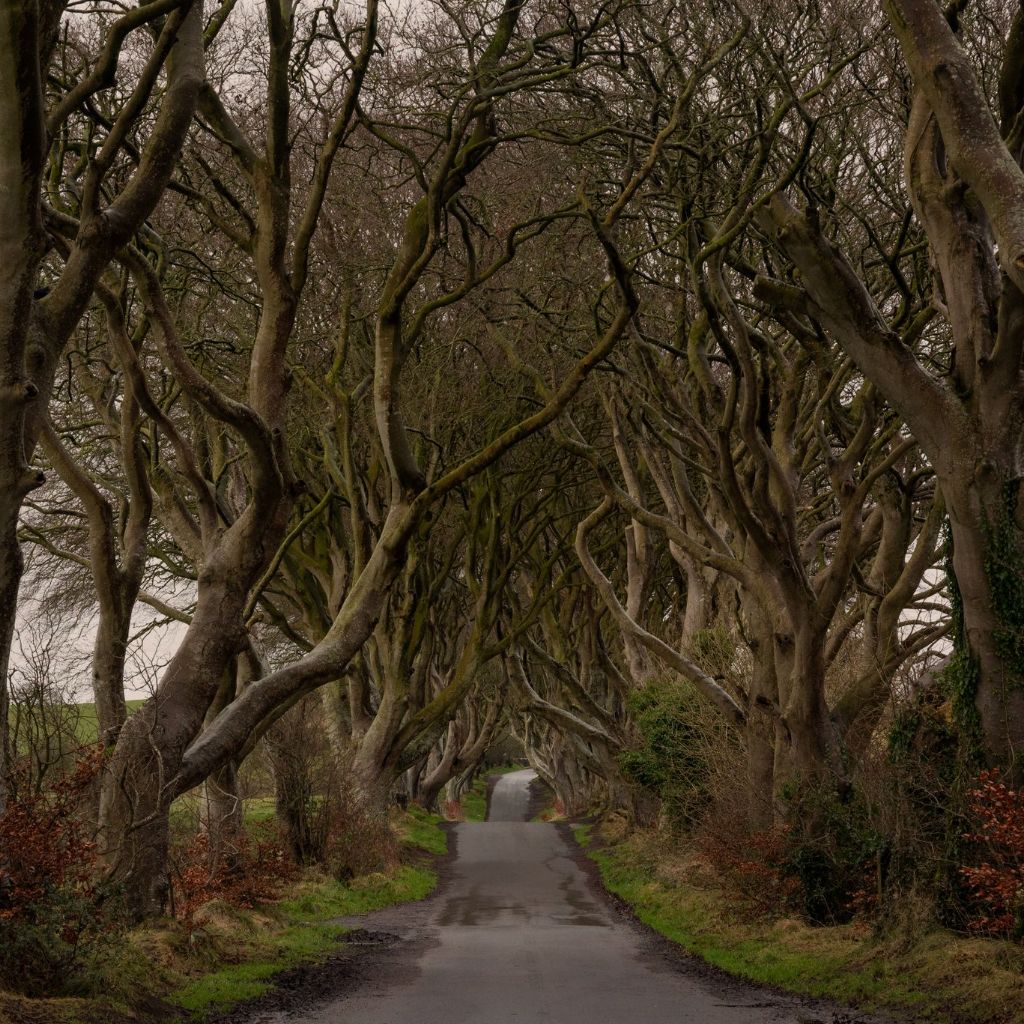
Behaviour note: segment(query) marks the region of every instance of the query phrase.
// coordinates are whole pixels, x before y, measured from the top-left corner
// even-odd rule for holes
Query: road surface
[[[663,942],[618,912],[582,871],[567,840],[554,825],[526,822],[532,771],[501,776],[493,791],[488,822],[459,824],[453,831],[457,854],[439,894],[417,907],[394,908],[363,918],[362,927],[398,934],[399,940],[386,949],[367,954],[369,966],[357,967],[338,994],[305,1006],[250,1016],[251,1024],[574,1024],[806,1024],[832,1021],[848,1024],[867,1019],[723,979],[688,957],[675,955]]]

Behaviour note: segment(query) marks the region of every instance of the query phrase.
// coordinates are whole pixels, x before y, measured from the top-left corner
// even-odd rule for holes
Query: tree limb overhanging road
[[[557,825],[529,821],[531,770],[501,776],[493,790],[487,823],[462,823],[454,827],[456,855],[449,881],[425,904],[379,912],[357,922],[364,927],[397,933],[401,940],[385,951],[372,971],[358,973],[353,991],[305,1010],[253,1015],[250,1024],[523,1024],[627,1024],[804,1024],[835,1021],[864,1023],[875,1019],[776,994],[715,975],[696,960],[672,953],[667,945],[618,911],[588,878],[569,839]]]
[[[855,1021],[838,1003],[939,1024],[1024,1023],[1024,0],[769,0],[0,0],[0,1024],[89,1022],[247,1024],[285,1010],[309,1021]],[[560,824],[535,824],[527,776],[497,777],[528,766]]]

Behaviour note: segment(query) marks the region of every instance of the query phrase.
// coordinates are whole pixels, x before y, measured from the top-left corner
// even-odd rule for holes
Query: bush
[[[392,868],[398,864],[398,845],[385,810],[361,800],[344,778],[341,778],[328,798],[329,824],[324,861],[325,869],[338,881],[346,881],[354,877]]]
[[[1008,787],[995,772],[981,772],[975,787],[969,793],[969,809],[973,830],[963,836],[972,846],[976,864],[961,866],[960,871],[967,888],[969,917],[967,923],[970,930],[983,934],[1018,939],[1024,938],[1024,792]]]
[[[307,697],[280,719],[268,733],[263,751],[275,784],[275,813],[291,857],[299,865],[317,865],[340,881],[386,869],[398,863],[398,844],[391,831],[387,810],[391,803],[390,795],[382,792],[369,799],[354,790],[352,767],[346,757],[339,757],[330,742],[321,701]]]
[[[654,682],[629,696],[629,709],[637,734],[636,741],[619,755],[619,765],[626,780],[653,794],[660,800],[667,823],[674,828],[690,828],[702,816],[708,800],[708,781],[712,771],[713,749],[732,746],[732,738],[715,718],[710,720],[705,706],[686,682]]]
[[[19,798],[10,802],[0,820],[0,983],[31,997],[80,991],[91,968],[124,922],[116,892],[100,883],[95,844],[80,812],[103,766],[103,751],[99,747],[81,752],[73,768],[44,787],[19,786]],[[14,772],[26,775],[32,768],[23,763]]]
[[[221,836],[215,847],[206,833],[200,833],[174,852],[172,859],[172,914],[183,921],[189,931],[194,927],[196,911],[212,901],[222,901],[237,907],[250,908],[278,897],[282,883],[294,877],[296,868],[287,856],[284,847],[272,830],[262,829],[258,835],[243,831]]]
[[[888,842],[873,826],[862,794],[855,790],[839,792],[829,785],[807,791],[791,811],[794,827],[788,832],[785,872],[797,882],[801,913],[812,924],[837,924],[850,920],[855,913],[873,909],[879,895],[879,883],[888,854]]]
[[[776,829],[753,832],[746,831],[744,822],[735,820],[714,822],[709,818],[700,834],[699,848],[702,856],[733,892],[751,909],[760,914],[774,914],[798,909],[798,883],[787,869],[788,851],[788,829]]]
[[[718,802],[704,820],[696,836],[702,856],[745,903],[760,914],[796,913],[812,924],[837,924],[876,908],[880,881],[888,854],[887,840],[874,829],[863,798],[852,793],[843,795],[823,786],[791,797],[785,825],[752,831],[742,813],[727,813],[728,806]]]

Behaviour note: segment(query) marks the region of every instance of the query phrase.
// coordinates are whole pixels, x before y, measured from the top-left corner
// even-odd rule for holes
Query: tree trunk
[[[107,748],[114,745],[127,716],[124,688],[124,670],[131,625],[132,603],[121,601],[121,595],[109,595],[111,600],[101,602],[97,632],[93,647],[92,679],[100,739]]]
[[[1024,592],[1024,536],[1019,524],[1017,482],[997,480],[982,485],[973,480],[966,486],[945,488],[953,552],[952,565],[962,609],[962,641],[969,653],[969,661],[950,670],[946,676],[962,726],[971,726],[963,716],[972,701],[989,763],[1009,769],[1017,779],[1024,777],[1024,658],[1021,651],[1020,597]]]
[[[26,361],[34,289],[45,242],[38,196],[46,152],[40,58],[40,30],[38,5],[6,2],[0,5],[0,121],[4,126],[4,143],[0,152],[0,730],[0,812],[5,807],[8,784],[7,693],[9,663],[23,562],[17,535],[19,511],[25,494],[42,483],[42,475],[29,469],[24,420],[29,407],[38,397],[38,389],[29,382]]]
[[[212,774],[204,784],[203,800],[200,813],[200,827],[207,836],[212,860],[219,863],[222,859],[233,862],[236,852],[235,841],[244,829],[244,807],[238,784],[237,765],[232,761],[224,765]]]
[[[797,787],[839,780],[841,769],[837,741],[825,697],[824,635],[814,625],[800,622],[793,633],[776,637],[776,656],[782,711],[782,719],[774,764],[774,782],[777,798]],[[785,817],[785,805],[779,807]]]
[[[201,592],[193,622],[165,672],[156,695],[127,720],[121,730],[104,783],[100,813],[102,854],[109,868],[125,887],[130,912],[138,919],[162,911],[168,890],[167,863],[169,806],[179,791],[174,782],[187,747],[200,732],[207,712],[224,681],[224,675],[242,646],[243,636],[239,623],[245,595],[232,586],[218,585],[211,581]]]
[[[374,757],[372,751],[366,749],[365,743],[361,743],[351,766],[352,794],[356,811],[376,821],[387,819],[391,791],[400,773],[383,763],[383,758]]]
[[[751,711],[745,735],[747,763],[747,812],[749,828],[754,831],[768,830],[774,822],[775,792],[775,767],[777,740],[777,729],[763,712]]]
[[[435,765],[420,780],[418,795],[419,803],[428,811],[436,811],[438,797],[441,791],[451,780],[456,771],[456,762],[460,746],[456,722],[449,723],[442,755]]]
[[[10,523],[0,521],[0,815],[5,811],[9,787],[10,758],[9,693],[8,687],[10,650],[12,645],[18,595],[23,565],[21,552],[17,537],[17,510]],[[0,517],[6,517],[7,509],[0,508]]]

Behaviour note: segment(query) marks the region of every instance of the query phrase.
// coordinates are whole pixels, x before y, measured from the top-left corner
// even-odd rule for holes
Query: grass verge
[[[344,884],[331,880],[308,882],[290,897],[274,905],[254,920],[234,914],[235,924],[226,930],[237,939],[248,954],[242,962],[230,963],[188,981],[170,994],[168,1001],[198,1019],[264,993],[272,987],[274,976],[291,967],[322,958],[337,948],[347,929],[331,919],[365,913],[399,903],[415,901],[429,895],[436,883],[436,875],[427,868],[404,865],[391,874],[371,874]]]
[[[438,817],[414,808],[394,822],[402,846],[402,863],[390,871],[361,876],[344,883],[308,870],[277,901],[248,910],[217,902],[202,907],[190,933],[177,921],[154,922],[129,934],[96,968],[81,998],[30,1000],[0,991],[0,1024],[150,1024],[157,1021],[201,1021],[238,1003],[261,995],[273,987],[275,976],[290,968],[324,959],[338,949],[347,930],[337,919],[427,897],[438,884],[434,861],[447,852],[447,836]]]
[[[834,927],[812,927],[794,919],[756,919],[725,890],[705,864],[653,833],[639,832],[608,845],[587,826],[575,826],[576,839],[597,865],[606,888],[632,906],[639,919],[667,938],[731,975],[794,992],[889,1014],[923,1024],[1009,1024],[1024,1021],[1024,948],[1010,943],[965,937],[933,927],[918,934],[877,934],[868,926],[856,923]]]

